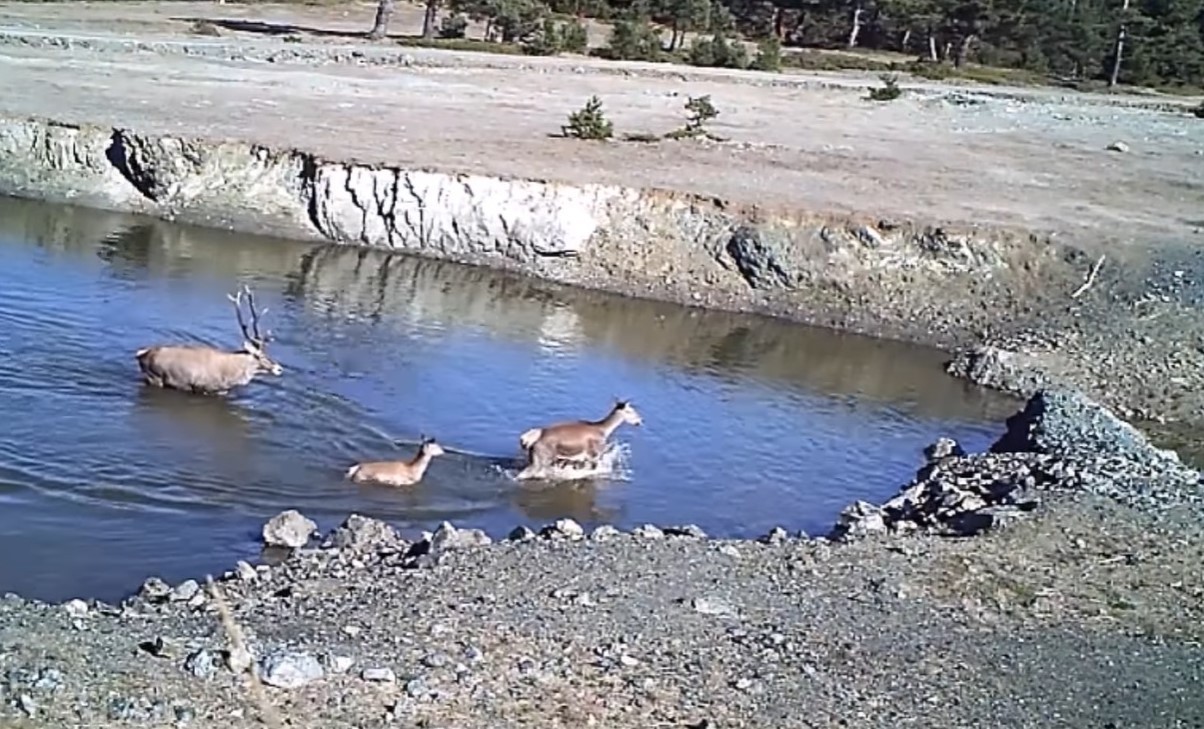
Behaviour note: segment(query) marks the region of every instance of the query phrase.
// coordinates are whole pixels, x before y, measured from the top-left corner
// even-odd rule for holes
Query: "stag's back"
[[[202,345],[174,345],[152,347],[138,351],[136,355],[141,370],[147,375],[160,380],[168,387],[209,391],[220,391],[245,385],[255,377],[257,366],[253,356],[239,352],[229,352]]]

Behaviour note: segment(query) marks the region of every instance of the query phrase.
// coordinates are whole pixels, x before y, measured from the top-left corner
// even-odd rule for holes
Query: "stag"
[[[365,462],[357,464],[347,470],[345,477],[356,483],[373,483],[397,487],[417,484],[423,477],[432,459],[446,453],[436,439],[423,436],[417,453],[410,461],[387,461]]]
[[[228,351],[205,345],[161,345],[139,349],[135,355],[146,383],[153,386],[204,394],[224,394],[233,388],[247,385],[259,372],[280,376],[284,369],[268,357],[265,349],[272,333],[260,334],[259,318],[267,309],[257,313],[250,288],[244,286],[242,290],[227,296],[234,305],[237,318],[244,340],[242,348],[235,351]],[[251,317],[250,331],[242,315],[242,299],[245,294]]]
[[[599,421],[569,421],[527,430],[519,438],[520,446],[527,454],[528,466],[519,476],[524,477],[540,472],[557,463],[578,464],[596,463],[604,451],[609,437],[621,424],[626,423],[637,427],[642,425],[642,418],[630,402],[616,399],[610,413]]]

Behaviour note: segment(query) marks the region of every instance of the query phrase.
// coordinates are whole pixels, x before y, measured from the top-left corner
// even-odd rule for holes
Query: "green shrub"
[[[758,44],[758,51],[749,67],[757,70],[775,72],[780,71],[782,66],[782,53],[781,44],[776,36],[770,36]]]
[[[613,26],[608,46],[604,55],[614,60],[658,61],[662,59],[663,51],[660,35],[645,19],[624,19],[616,22]]]
[[[578,20],[574,19],[563,23],[559,27],[561,52],[584,53],[588,46],[588,36],[586,26]]]
[[[870,88],[867,98],[874,101],[889,101],[897,99],[902,95],[902,91],[897,84],[897,77],[892,74],[884,74],[879,77],[883,84],[881,88]]]
[[[688,56],[688,62],[694,66],[744,69],[748,67],[747,51],[743,43],[734,39],[729,39],[720,33],[710,38],[695,38],[691,46]]]
[[[439,27],[439,37],[445,39],[459,39],[465,37],[469,21],[463,14],[456,14],[454,15],[444,16]]]
[[[684,107],[688,113],[686,125],[665,135],[667,138],[674,139],[702,137],[719,140],[720,138],[710,133],[705,127],[707,122],[717,117],[720,112],[713,104],[709,95],[698,97],[689,97]]]
[[[591,140],[600,140],[607,139],[613,136],[613,124],[606,118],[602,109],[602,104],[597,96],[591,96],[582,109],[569,115],[568,125],[562,126],[562,134],[566,137]]]

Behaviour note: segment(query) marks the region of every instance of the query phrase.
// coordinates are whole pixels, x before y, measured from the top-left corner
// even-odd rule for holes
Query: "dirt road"
[[[609,62],[584,58],[533,58],[404,48],[393,42],[375,44],[342,34],[360,32],[371,23],[372,6],[219,5],[215,3],[0,3],[0,113],[32,115],[301,147],[330,157],[499,175],[673,189],[770,207],[894,216],[924,221],[1000,225],[1094,239],[1204,241],[1204,125],[1188,114],[1144,108],[1152,99],[999,88],[905,83],[906,97],[887,104],[864,101],[864,88],[878,82],[869,75],[737,72]],[[590,143],[548,137],[593,93],[601,97],[618,133],[663,133],[683,124],[686,96],[709,94],[721,112],[712,129],[732,142]],[[216,38],[192,34],[192,18],[255,20],[254,31],[224,31]],[[418,27],[418,8],[405,6],[393,29],[410,34]],[[154,44],[156,52],[132,50],[131,38]],[[1105,149],[1117,141],[1128,145],[1127,153]]]

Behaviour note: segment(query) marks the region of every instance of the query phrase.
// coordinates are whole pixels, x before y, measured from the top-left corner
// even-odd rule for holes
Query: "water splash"
[[[627,465],[630,454],[630,448],[626,443],[610,442],[594,464],[580,465],[563,462],[538,470],[529,470],[525,468],[513,468],[496,467],[499,472],[508,478],[516,481],[523,480],[570,481],[604,478],[610,480],[625,481],[630,480],[631,472]]]

